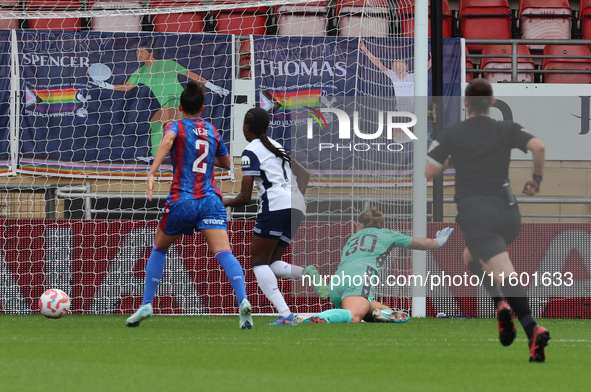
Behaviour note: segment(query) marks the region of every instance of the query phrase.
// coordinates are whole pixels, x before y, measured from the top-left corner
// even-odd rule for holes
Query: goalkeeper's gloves
[[[435,249],[438,249],[444,245],[446,243],[453,232],[454,229],[450,227],[447,227],[439,231],[437,231],[435,240],[437,244],[437,248]]]
[[[91,80],[90,83],[102,88],[110,90],[114,90],[115,85],[105,82],[106,81],[101,81]]]
[[[222,98],[226,96],[230,93],[230,91],[222,87],[216,85],[208,81],[207,83],[206,81],[205,87],[218,94]]]

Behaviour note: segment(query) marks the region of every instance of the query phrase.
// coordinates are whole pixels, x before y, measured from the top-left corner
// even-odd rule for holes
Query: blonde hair
[[[376,208],[372,208],[364,212],[359,216],[358,221],[359,223],[363,224],[364,228],[368,228],[372,227],[377,228],[382,228],[384,221],[384,215]]]

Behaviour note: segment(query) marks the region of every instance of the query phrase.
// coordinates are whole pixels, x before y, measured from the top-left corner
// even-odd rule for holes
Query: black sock
[[[529,340],[533,335],[533,330],[536,325],[536,323],[532,315],[525,289],[521,285],[512,286],[508,277],[504,282],[503,291],[507,298],[509,304],[517,316],[525,331]]]
[[[487,276],[482,283],[482,285],[490,295],[493,301],[496,310],[497,306],[503,299],[503,295],[500,289],[495,285],[491,283],[490,277]],[[472,274],[477,276],[482,277],[483,271],[479,262],[475,260],[471,261],[473,262],[468,263],[467,267]]]

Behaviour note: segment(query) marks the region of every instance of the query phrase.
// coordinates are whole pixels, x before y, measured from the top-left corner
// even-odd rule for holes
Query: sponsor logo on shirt
[[[250,166],[250,158],[247,156],[243,156],[241,159],[241,166],[244,168],[249,168]]]
[[[204,219],[203,222],[205,224],[222,225],[225,223],[224,220],[220,219]]]

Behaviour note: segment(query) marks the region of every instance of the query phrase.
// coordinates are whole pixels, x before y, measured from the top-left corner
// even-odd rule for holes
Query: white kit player
[[[232,207],[250,204],[253,186],[256,186],[261,202],[252,236],[251,251],[251,265],[260,288],[276,309],[280,315],[272,325],[296,325],[295,317],[278,288],[277,277],[286,278],[301,278],[305,275],[310,275],[312,282],[320,282],[320,277],[315,266],[301,267],[289,264],[281,259],[293,236],[304,218],[305,210],[304,193],[309,180],[309,175],[302,165],[292,159],[281,145],[266,135],[269,123],[269,113],[261,108],[254,108],[249,110],[245,116],[243,130],[245,137],[250,143],[244,150],[241,161],[243,178],[240,193],[234,198],[224,200],[224,205]],[[323,285],[316,285],[315,289],[321,298],[328,298],[328,288]]]

